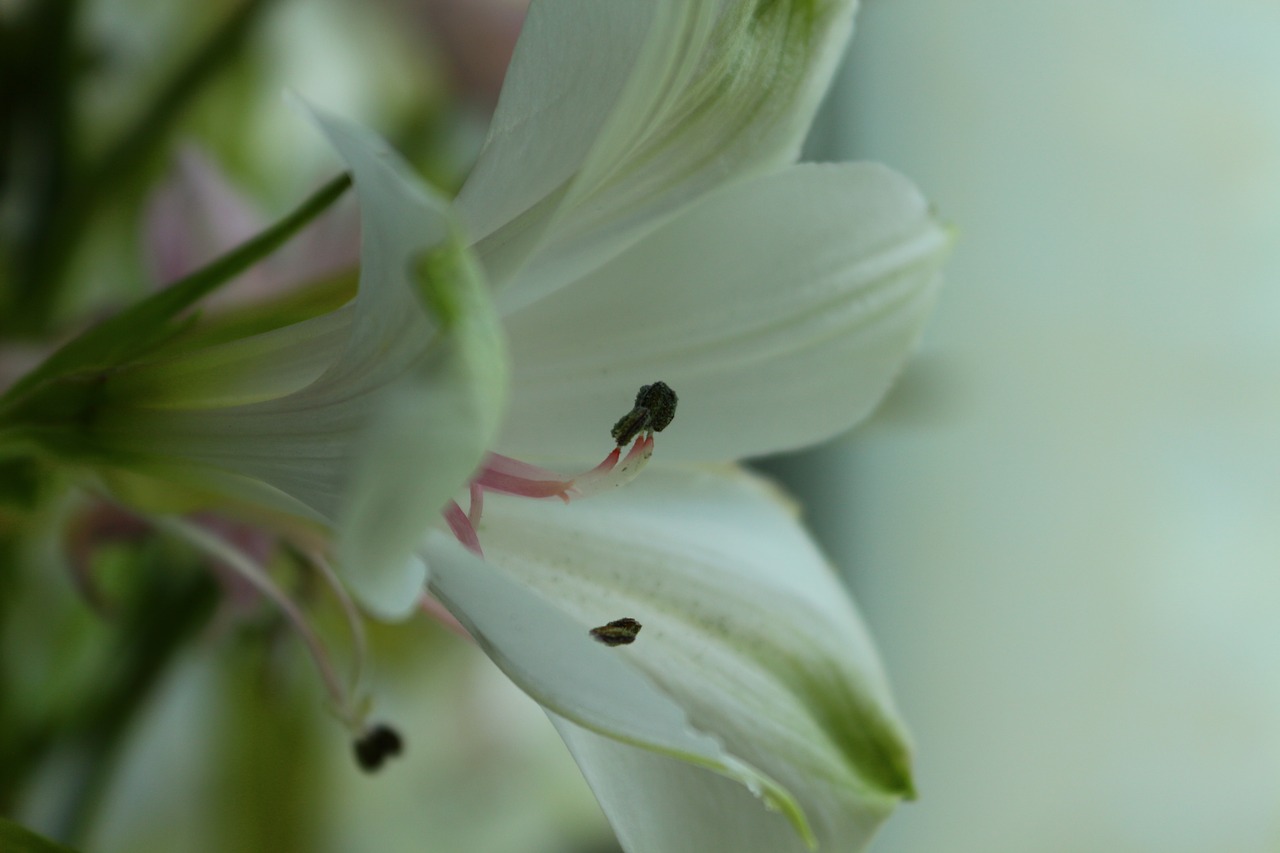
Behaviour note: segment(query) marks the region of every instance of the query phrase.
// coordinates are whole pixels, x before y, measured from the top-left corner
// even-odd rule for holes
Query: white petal
[[[938,269],[950,241],[913,185],[895,173],[872,164],[802,165],[717,192],[589,276],[507,319],[516,389],[502,450],[516,456],[583,459],[599,453],[615,420],[630,409],[634,393],[643,384],[663,380],[680,395],[676,420],[658,439],[658,459],[725,460],[802,446],[847,429],[871,410],[892,381],[916,339],[935,295]]]
[[[351,170],[360,207],[361,247],[361,270],[351,334],[341,355],[317,386],[336,386],[354,379],[370,385],[380,377],[396,375],[421,352],[425,342],[438,330],[439,324],[419,303],[411,262],[426,251],[442,245],[453,236],[448,202],[428,187],[381,137],[358,124],[303,106]]]
[[[452,219],[446,201],[428,190],[384,141],[355,124],[320,115],[321,127],[353,171],[362,213],[362,271],[352,335],[341,361],[315,385],[330,389],[321,396],[343,398],[353,384],[376,385],[398,359],[411,359],[407,369],[374,402],[354,442],[351,477],[342,504],[337,555],[347,578],[367,605],[385,615],[408,615],[421,592],[426,571],[412,555],[424,531],[475,470],[497,434],[505,400],[506,372],[502,334],[483,276]]]
[[[735,853],[807,853],[811,848],[781,813],[761,807],[759,801],[741,785],[684,762],[600,736],[555,715],[548,714],[573,755],[627,853],[704,853],[723,850]],[[838,851],[844,853],[858,849],[853,838]]]
[[[823,849],[857,850],[900,799],[910,794],[908,749],[871,642],[844,591],[787,506],[764,483],[728,468],[717,472],[649,468],[637,482],[614,493],[571,505],[496,497],[487,500],[481,538],[489,560],[546,597],[582,627],[630,616],[644,626],[633,644],[607,651],[642,670],[688,713],[693,725],[718,739],[728,752],[780,783],[799,804]],[[611,815],[628,814],[623,823],[688,818],[686,795],[698,773],[570,737],[589,777]],[[711,809],[734,810],[760,805],[712,785],[700,801]],[[699,849],[733,849],[734,829],[725,818],[720,842]],[[772,820],[753,814],[747,820],[767,834]],[[744,848],[752,850],[804,849],[798,836],[790,846]],[[655,840],[632,850],[670,851]],[[641,784],[629,784],[624,777],[634,770]],[[672,784],[650,788],[646,784],[659,778]],[[655,830],[643,838],[668,838]]]
[[[575,620],[545,598],[469,552],[447,535],[437,531],[431,534],[423,548],[430,565],[430,587],[512,681],[543,706],[587,729],[724,774],[751,788],[804,827],[793,801],[770,780],[725,751],[718,741],[692,727],[685,712],[628,661],[625,651],[603,647],[588,635],[592,625]]]
[[[165,409],[209,409],[261,401],[296,392],[317,380],[332,364],[332,353],[341,352],[350,336],[354,305],[350,304],[336,310],[249,337],[178,352],[165,351],[159,356],[128,366],[112,377],[113,393],[124,397],[145,398],[148,406]]]
[[[97,427],[108,446],[146,458],[178,459],[229,475],[221,481],[239,484],[233,497],[246,499],[245,479],[263,484],[275,510],[300,503],[308,516],[338,529],[337,550],[346,579],[367,606],[383,616],[407,614],[421,591],[425,570],[411,555],[427,528],[437,521],[440,509],[469,478],[496,436],[505,397],[506,370],[500,326],[478,266],[455,227],[446,201],[433,194],[379,138],[354,124],[315,113],[316,120],[352,170],[362,218],[361,284],[354,308],[336,312],[331,324],[325,318],[208,350],[182,361],[196,377],[233,363],[243,381],[238,388],[223,375],[213,396],[201,399],[198,408],[182,407],[183,395],[142,395],[137,410],[122,405],[105,412]],[[264,386],[253,376],[255,365],[279,379],[273,357],[287,354],[292,379],[307,365],[307,349],[318,378],[290,394],[238,405],[210,405],[254,397]],[[345,331],[335,360],[332,336]],[[300,328],[307,331],[295,342],[289,337]],[[201,477],[202,487],[218,478]]]
[[[641,50],[654,13],[654,4],[632,0],[542,0],[531,5],[515,50],[483,150],[457,201],[459,212],[474,239],[489,238],[488,260],[493,266],[509,242],[526,246],[545,223],[538,206],[554,206],[566,183],[573,177],[615,105]]]
[[[459,199],[463,208],[485,212],[467,218],[483,239],[478,250],[501,284],[536,247],[539,253],[501,304],[512,308],[535,300],[619,251],[683,205],[724,182],[793,161],[852,27],[853,0],[709,0],[705,2],[593,3],[595,14],[616,19],[611,27],[579,12],[580,3],[547,1],[533,6],[535,15],[561,17],[555,30],[540,19],[523,34],[503,95],[509,118],[500,110],[494,132],[506,145],[491,145]],[[503,195],[503,178],[520,189],[505,207],[481,200]],[[548,102],[563,112],[570,104],[582,110],[567,121],[547,109]],[[523,110],[513,105],[522,99],[532,105]]]

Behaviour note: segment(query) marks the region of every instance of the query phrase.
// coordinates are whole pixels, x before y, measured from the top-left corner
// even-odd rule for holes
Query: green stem
[[[15,275],[11,284],[17,291],[5,294],[5,311],[0,321],[5,327],[23,323],[22,314],[44,289],[37,275],[37,260],[49,251],[46,246],[72,182],[74,129],[72,99],[75,75],[75,24],[80,3],[76,0],[50,0],[28,4],[25,13],[4,24],[0,81],[0,192],[24,214],[16,229]]]
[[[206,266],[87,331],[58,350],[36,369],[14,385],[0,401],[0,434],[5,415],[13,413],[41,385],[68,374],[108,369],[146,349],[170,319],[276,250],[336,201],[351,185],[351,177],[344,173],[323,186],[291,213],[266,230]]]

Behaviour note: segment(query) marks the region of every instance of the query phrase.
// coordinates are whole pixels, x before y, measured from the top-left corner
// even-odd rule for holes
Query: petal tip
[[[389,622],[401,622],[410,617],[417,608],[427,582],[427,568],[424,562],[413,555],[395,565],[377,564],[361,560],[359,555],[346,554],[342,564],[345,568],[344,579],[363,608],[378,619]]]

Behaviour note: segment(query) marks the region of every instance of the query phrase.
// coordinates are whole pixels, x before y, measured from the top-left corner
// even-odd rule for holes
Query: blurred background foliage
[[[251,851],[445,850],[526,853],[607,853],[617,846],[571,758],[536,705],[517,691],[478,651],[433,621],[371,628],[373,718],[395,723],[407,752],[371,777],[357,769],[349,733],[328,712],[310,660],[280,614],[206,559],[122,512],[81,497],[48,501],[57,490],[23,462],[0,461],[0,813],[87,850],[180,853]],[[8,0],[0,3],[0,388],[12,382],[62,339],[208,260],[292,208],[339,169],[313,128],[284,102],[286,89],[380,129],[433,183],[455,190],[478,147],[522,15],[520,3],[354,2],[347,0],[230,0],[193,4],[161,0]],[[279,295],[281,283],[332,242],[328,273],[349,290],[356,225],[350,210],[329,216],[276,271],[266,264],[227,289],[241,301]],[[316,579],[279,551],[271,561],[277,581],[299,598],[327,637],[343,637],[342,615]],[[296,312],[318,311],[321,303],[297,303]]]

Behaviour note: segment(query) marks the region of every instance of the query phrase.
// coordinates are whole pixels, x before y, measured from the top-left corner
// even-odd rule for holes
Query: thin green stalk
[[[25,10],[4,23],[0,77],[0,191],[23,215],[14,232],[16,273],[9,285],[19,289],[4,295],[3,326],[23,322],[21,313],[41,289],[34,265],[43,253],[72,182],[74,121],[72,106],[76,69],[76,22],[80,0],[46,0],[29,4]]]
[[[343,174],[328,182],[292,212],[269,228],[192,274],[87,331],[58,350],[34,371],[15,384],[0,402],[0,419],[22,405],[24,399],[43,384],[71,372],[80,373],[112,367],[156,342],[150,338],[173,317],[276,250],[336,201],[351,185],[350,175]]]

